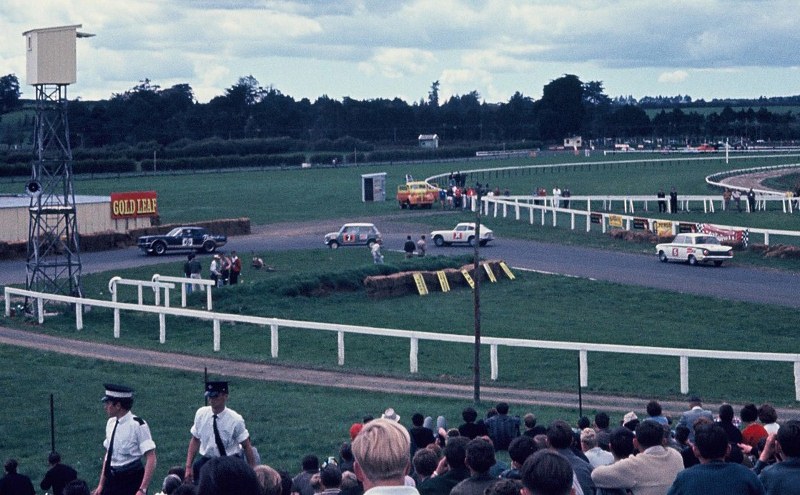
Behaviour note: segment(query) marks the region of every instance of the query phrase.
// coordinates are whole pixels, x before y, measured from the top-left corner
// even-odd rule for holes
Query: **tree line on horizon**
[[[485,104],[477,90],[440,101],[438,80],[432,83],[427,98],[409,104],[401,98],[358,100],[347,97],[337,100],[324,95],[312,102],[306,98],[297,100],[273,87],[262,87],[253,76],[245,76],[207,103],[197,103],[189,83],[163,88],[146,79],[125,92],[113,95],[108,100],[90,101],[73,100],[68,103],[70,136],[74,149],[155,143],[159,146],[212,139],[223,140],[289,138],[308,143],[309,150],[317,143],[356,140],[389,147],[415,145],[420,134],[437,134],[443,147],[450,143],[528,143],[531,147],[561,143],[565,137],[580,136],[585,140],[610,140],[617,142],[633,139],[685,144],[720,141],[729,138],[741,141],[770,140],[790,140],[800,138],[800,125],[794,111],[778,112],[766,107],[800,105],[800,96],[746,100],[692,100],[689,96],[632,98],[607,96],[600,81],[583,82],[575,75],[567,74],[546,84],[538,101],[517,91],[506,103]],[[33,122],[31,111],[13,124],[0,122],[0,143],[9,148],[29,144]],[[0,78],[0,117],[23,106],[16,77],[11,74]],[[709,106],[723,109],[704,113],[695,110]],[[733,110],[749,104],[749,109]]]

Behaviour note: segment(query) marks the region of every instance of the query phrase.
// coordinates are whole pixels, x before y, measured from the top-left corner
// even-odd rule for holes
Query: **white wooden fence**
[[[534,224],[538,215],[541,226],[550,223],[557,227],[559,214],[569,215],[570,221],[570,229],[576,230],[576,216],[584,219],[586,232],[591,231],[591,215],[599,215],[602,232],[606,232],[611,217],[620,218],[625,224],[625,229],[630,231],[634,219],[646,218],[640,215],[610,213],[606,211],[591,211],[591,203],[599,201],[603,202],[603,210],[610,209],[612,201],[622,202],[625,206],[624,210],[632,214],[635,210],[634,204],[636,196],[574,196],[569,198],[570,202],[574,201],[586,201],[587,210],[551,206],[554,204],[553,197],[525,196],[482,196],[482,214],[486,217],[508,217],[510,209],[516,220],[522,220],[524,210],[530,224]],[[749,231],[751,243],[753,234],[763,235],[763,244],[770,245],[770,235],[794,237],[800,237],[800,231],[755,228],[714,224],[717,228]],[[656,222],[671,223],[673,235],[677,233],[679,224],[688,222],[668,218],[664,219],[647,217],[650,226]],[[703,201],[705,211],[708,211],[709,203],[721,197],[691,196],[683,200]],[[534,204],[535,200],[540,200],[544,204]],[[652,200],[652,196],[646,197]]]
[[[219,351],[221,347],[221,322],[252,324],[270,328],[271,357],[277,358],[279,349],[279,327],[336,332],[338,345],[338,365],[345,365],[345,334],[371,335],[380,338],[390,337],[408,339],[410,344],[409,357],[409,369],[411,373],[418,373],[418,348],[420,340],[458,343],[474,345],[474,338],[470,336],[405,330],[281,319],[143,304],[141,300],[135,304],[42,293],[9,287],[5,287],[5,317],[11,316],[11,302],[13,296],[31,298],[37,303],[39,323],[44,324],[44,300],[53,301],[75,305],[76,329],[82,331],[84,306],[111,308],[116,311],[131,311],[192,318],[206,321],[211,320],[213,328],[213,351]],[[680,371],[680,390],[682,394],[689,394],[689,358],[694,358],[793,363],[795,391],[795,398],[800,402],[800,354],[689,349],[537,340],[482,337],[481,343],[490,347],[491,380],[497,380],[499,373],[498,346],[570,351],[577,352],[579,357],[580,387],[587,387],[589,381],[588,352],[598,352],[658,356],[669,356],[678,358]],[[166,343],[166,327],[160,324],[160,343]]]

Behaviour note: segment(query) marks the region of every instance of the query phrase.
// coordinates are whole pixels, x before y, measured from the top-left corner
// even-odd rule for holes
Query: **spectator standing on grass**
[[[502,451],[507,450],[512,440],[520,435],[520,420],[518,416],[509,416],[509,406],[506,402],[501,402],[496,405],[497,414],[486,420],[486,426],[490,437],[497,451]]]
[[[754,472],[740,464],[732,463],[726,463],[724,460],[730,448],[727,435],[720,425],[713,424],[699,424],[696,428],[693,449],[701,464],[679,472],[667,495],[761,495],[765,493],[764,487]]]
[[[723,200],[724,210],[727,211],[729,210],[731,198],[732,198],[732,192],[727,188],[726,187],[723,193]]]
[[[62,495],[64,487],[71,481],[77,479],[77,473],[75,469],[61,462],[61,457],[58,452],[54,451],[48,455],[48,462],[49,468],[40,484],[41,490],[48,490],[52,488],[52,495]]]
[[[188,264],[189,272],[188,277],[194,279],[202,279],[202,266],[199,260],[197,260],[195,254],[190,254],[189,257]],[[187,292],[191,293],[192,290],[200,289],[201,291],[205,290],[203,285],[196,284],[192,284],[187,287]]]
[[[659,189],[658,193],[657,194],[658,201],[659,213],[663,213],[667,211],[666,199],[666,196],[663,190],[664,189]]]
[[[741,212],[741,193],[738,189],[734,189],[731,194],[733,200],[736,205],[738,213],[739,212]]]
[[[416,249],[416,245],[412,239],[410,235],[408,235],[404,245],[405,258],[412,258]]]
[[[5,495],[35,495],[35,491],[32,483],[29,477],[18,473],[18,463],[16,459],[8,459],[4,465],[5,475],[0,481],[0,494]]]
[[[190,254],[187,256],[187,260],[184,264],[183,269],[185,279],[191,277],[191,268],[190,263],[194,258],[195,254]],[[186,291],[190,295],[193,289],[193,284],[187,285]]]
[[[675,187],[672,187],[669,196],[670,213],[675,214],[678,210],[678,194]]]
[[[424,233],[416,243],[416,249],[419,257],[424,257],[426,253],[426,247],[427,247],[425,234],[424,236]]]
[[[418,495],[418,491],[414,487],[406,486],[406,476],[410,469],[410,438],[405,428],[397,422],[385,419],[378,419],[368,422],[353,442],[352,448],[355,459],[355,474],[363,484],[365,491],[365,495]]]
[[[747,199],[749,208],[749,212],[751,212],[751,213],[755,211],[756,201],[756,197],[755,193],[752,188],[750,188],[747,193]]]
[[[561,207],[561,201],[560,203],[561,194],[561,190],[558,186],[554,186],[552,190],[553,199],[552,200],[552,206],[555,207]]]
[[[209,270],[210,274],[210,278],[214,281],[215,287],[219,287],[222,285],[221,266],[221,258],[219,254],[215,254],[212,259]]]
[[[242,266],[241,261],[236,252],[232,250],[231,255],[230,281],[231,286],[237,284],[241,272]]]
[[[222,285],[228,285],[230,282],[231,267],[232,265],[230,256],[222,252],[221,257],[221,270]]]
[[[383,264],[384,260],[384,256],[381,253],[382,241],[383,240],[379,239],[371,244],[370,250],[373,260],[374,264]]]

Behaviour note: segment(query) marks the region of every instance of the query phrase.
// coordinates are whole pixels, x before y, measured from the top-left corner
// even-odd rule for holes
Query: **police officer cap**
[[[216,397],[221,394],[228,394],[228,381],[214,381],[206,383],[205,392],[205,397]]]
[[[132,398],[134,390],[131,388],[126,386],[114,384],[104,384],[105,390],[105,395],[101,399],[103,402],[112,400],[116,400],[126,398]]]

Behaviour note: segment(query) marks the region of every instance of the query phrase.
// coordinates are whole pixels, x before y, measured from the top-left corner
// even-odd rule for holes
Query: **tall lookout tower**
[[[27,58],[27,84],[34,86],[36,107],[34,137],[34,156],[30,181],[26,184],[26,191],[30,197],[29,230],[27,252],[26,289],[35,291],[56,294],[81,296],[81,267],[76,205],[73,187],[72,156],[67,115],[67,86],[76,82],[76,39],[93,35],[77,32],[81,24],[30,30],[24,33]]]

